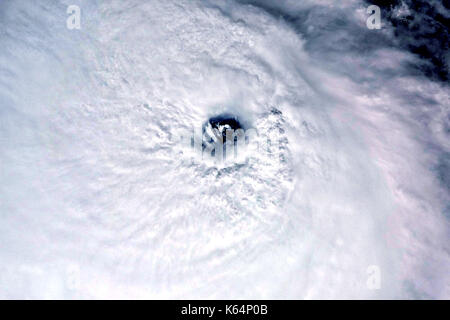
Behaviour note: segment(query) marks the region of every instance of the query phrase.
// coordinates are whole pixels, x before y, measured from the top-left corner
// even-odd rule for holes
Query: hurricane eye
[[[220,135],[216,138],[220,138],[221,134],[224,144],[226,141],[226,131],[231,130],[235,131],[240,129],[244,129],[242,125],[237,116],[230,114],[221,114],[216,116],[211,117],[204,123],[203,131],[207,133],[210,132]],[[215,137],[210,137],[213,139]]]

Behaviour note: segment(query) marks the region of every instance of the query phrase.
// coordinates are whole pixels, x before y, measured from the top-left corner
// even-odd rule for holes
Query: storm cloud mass
[[[0,298],[226,298],[271,299],[363,298],[450,299],[450,123],[448,29],[449,1],[345,1],[317,0],[293,1],[197,0],[22,1],[0,0]],[[281,155],[272,148],[246,153],[246,161],[220,166],[193,156],[191,147],[178,142],[179,131],[198,127],[221,114],[235,115],[245,127],[258,129],[259,146],[265,143],[263,137],[276,137]],[[372,3],[381,6],[381,29],[367,29],[367,9]],[[80,7],[80,29],[68,29],[69,5]]]

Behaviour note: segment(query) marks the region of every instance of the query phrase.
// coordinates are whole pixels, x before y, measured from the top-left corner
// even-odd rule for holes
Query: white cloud
[[[116,298],[448,298],[448,220],[443,214],[450,197],[433,170],[448,150],[448,93],[442,85],[410,75],[407,65],[416,58],[387,45],[392,29],[376,35],[367,30],[353,10],[360,8],[360,2],[285,2],[281,9],[299,14],[309,9],[308,27],[287,23],[264,10],[234,2],[168,1],[136,2],[111,1],[97,5],[80,2],[82,28],[76,31],[66,29],[66,4],[13,2],[3,5],[6,19],[2,20],[0,71],[7,81],[0,81],[0,165],[1,261],[7,270],[0,279],[1,297]],[[173,144],[170,136],[181,128],[201,125],[209,116],[228,110],[240,116],[263,134],[277,128],[287,141],[286,162],[280,162],[266,154],[255,154],[248,165],[220,171],[201,162],[187,163]],[[367,289],[367,267],[374,265],[381,269],[380,290]],[[270,112],[275,106],[282,114]]]

